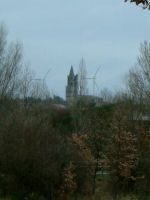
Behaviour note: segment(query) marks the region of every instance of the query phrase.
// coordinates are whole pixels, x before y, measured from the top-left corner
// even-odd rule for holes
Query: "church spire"
[[[71,65],[69,76],[68,74],[68,79],[66,89],[66,100],[68,104],[68,105],[72,105],[75,101],[77,99],[78,93],[78,75],[75,75],[73,69],[73,68]]]
[[[74,75],[73,66],[71,66],[70,72],[69,76],[74,77]]]

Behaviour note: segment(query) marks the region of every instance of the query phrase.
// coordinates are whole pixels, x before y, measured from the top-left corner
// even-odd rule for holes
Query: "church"
[[[103,100],[99,97],[94,95],[88,95],[87,93],[85,94],[80,94],[79,89],[79,76],[78,74],[74,74],[73,67],[71,66],[69,74],[67,77],[66,95],[66,102],[68,106],[72,106],[78,99],[79,101],[79,98],[83,98],[81,99],[85,101],[84,102],[88,104],[89,103],[94,103],[96,107],[97,106],[101,105]]]
[[[75,75],[73,69],[72,65],[70,71],[70,72],[67,78],[66,94],[66,101],[68,105],[73,105],[73,103],[77,100],[78,94],[78,74]]]

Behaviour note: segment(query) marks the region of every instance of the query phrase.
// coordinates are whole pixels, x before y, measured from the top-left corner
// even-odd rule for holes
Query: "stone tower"
[[[66,90],[66,100],[68,105],[72,105],[75,101],[77,99],[78,93],[78,75],[74,75],[73,69],[72,65],[70,71],[70,72],[68,76]]]

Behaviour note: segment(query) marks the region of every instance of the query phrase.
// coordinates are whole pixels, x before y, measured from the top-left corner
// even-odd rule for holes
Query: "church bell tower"
[[[68,105],[73,105],[73,104],[77,98],[78,94],[78,77],[77,73],[75,76],[74,73],[72,65],[70,71],[70,72],[67,79],[66,94],[66,100]]]

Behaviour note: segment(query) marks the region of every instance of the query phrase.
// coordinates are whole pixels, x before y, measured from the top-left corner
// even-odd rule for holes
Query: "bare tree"
[[[35,73],[27,66],[26,66],[22,68],[22,73],[20,81],[20,91],[19,96],[24,99],[31,97],[37,99],[39,98],[44,99],[49,96],[49,91],[45,81],[42,79],[35,78]]]
[[[111,91],[106,88],[103,88],[100,92],[100,96],[102,99],[104,103],[111,103],[113,99],[113,96]]]
[[[33,82],[33,81],[35,77],[34,74],[34,72],[30,70],[31,69],[27,66],[25,66],[22,70],[21,76],[20,79],[20,87],[19,96],[24,99],[28,97],[31,97],[32,95],[32,88],[31,90]]]
[[[145,42],[140,45],[140,54],[138,58],[137,57],[137,62],[134,68],[132,68],[127,76],[127,85],[130,93],[136,102],[142,104],[146,102],[150,102],[150,43],[149,43],[145,41]]]
[[[20,77],[20,83],[18,97],[21,98],[23,105],[23,106],[26,110],[28,113],[28,111],[31,107],[32,104],[36,102],[35,101],[39,100],[43,100],[48,98],[50,97],[50,93],[47,86],[45,81],[44,80],[35,78],[35,74],[28,66],[24,66],[22,69]]]
[[[37,80],[39,79],[34,79],[33,81],[32,88],[31,93],[32,91],[32,97],[36,98],[37,99],[45,99],[50,97],[50,93],[48,88],[45,82],[46,81],[44,81],[41,79]]]
[[[18,79],[19,81],[19,72],[21,68],[22,64],[22,46],[18,42],[7,45],[6,38],[7,33],[6,29],[4,25],[0,25],[0,98],[11,97],[15,95],[17,90],[18,90],[19,84]]]
[[[88,91],[87,86],[87,81],[86,77],[87,79],[86,74],[87,76],[86,65],[84,59],[82,58],[79,65],[78,80],[78,85],[79,95],[81,96],[86,95]]]
[[[1,24],[0,27],[0,64],[1,66],[3,56],[4,54],[4,52],[6,44],[6,40],[7,32],[4,24]]]
[[[140,54],[137,59],[137,62],[134,67],[129,72],[126,78],[127,83],[128,95],[136,107],[136,112],[134,117],[139,118],[140,118],[143,116],[144,116],[148,117],[149,115],[148,110],[150,109],[148,108],[150,105],[150,43],[149,43],[145,41],[145,42],[140,45]]]
[[[25,66],[23,62],[22,50],[22,46],[19,42],[7,44],[7,31],[5,27],[5,25],[1,24],[0,27],[0,97],[1,99],[6,98],[12,98],[16,97],[23,98],[24,100],[28,98],[28,97],[39,98],[45,98],[49,96],[49,92],[46,84],[45,81],[40,80],[36,80],[34,74],[29,68],[29,67]]]

